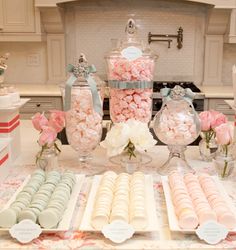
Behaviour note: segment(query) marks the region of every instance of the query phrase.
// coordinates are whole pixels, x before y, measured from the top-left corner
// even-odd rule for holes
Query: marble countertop
[[[15,86],[19,91],[21,96],[61,96],[61,94],[59,86],[55,84],[15,84]],[[233,98],[233,91],[232,86],[200,86],[201,91],[205,94],[205,98],[224,98],[228,99],[229,98]]]
[[[205,94],[205,98],[226,98],[224,99],[232,98],[232,99],[234,98],[233,87],[231,86],[200,86],[201,91]]]
[[[58,97],[56,96],[61,96],[61,92],[59,86],[60,85],[52,84],[14,84],[14,85],[18,90],[21,96],[53,96]]]

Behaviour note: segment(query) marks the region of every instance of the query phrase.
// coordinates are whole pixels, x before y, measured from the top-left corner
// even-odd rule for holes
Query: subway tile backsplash
[[[194,81],[198,84],[202,82],[203,72],[204,48],[204,39],[206,15],[206,8],[200,5],[170,1],[138,0],[134,1],[130,0],[126,1],[121,1],[94,0],[90,1],[81,1],[68,7],[65,12],[66,43],[67,63],[71,62],[82,52],[86,54],[89,61],[95,64],[100,75],[105,78],[106,72],[104,56],[110,50],[116,39],[124,38],[125,34],[124,31],[126,23],[129,18],[134,18],[139,28],[139,36],[143,41],[147,42],[148,32],[163,34],[176,34],[179,27],[183,27],[183,48],[179,50],[175,38],[171,44],[171,48],[168,49],[168,44],[164,42],[153,42],[150,46],[159,56],[156,67],[155,76],[155,80],[183,80]]]

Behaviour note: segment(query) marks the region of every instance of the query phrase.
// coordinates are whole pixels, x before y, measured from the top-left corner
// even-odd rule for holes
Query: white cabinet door
[[[0,0],[0,32],[8,33],[11,32],[11,33],[18,32],[34,32],[35,30],[35,19],[34,4],[33,0]]]

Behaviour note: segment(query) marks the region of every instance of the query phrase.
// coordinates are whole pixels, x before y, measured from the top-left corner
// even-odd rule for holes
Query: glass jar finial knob
[[[134,20],[133,19],[129,19],[127,23],[125,31],[130,35],[132,35],[136,33],[137,29],[137,27]]]

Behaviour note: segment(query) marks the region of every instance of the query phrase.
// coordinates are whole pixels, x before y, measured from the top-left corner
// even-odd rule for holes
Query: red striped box
[[[0,142],[0,182],[1,182],[5,179],[8,174],[9,169],[10,157],[9,147],[10,143],[10,139],[2,139],[1,137]]]
[[[6,112],[1,112],[0,115],[0,141],[1,139],[1,138],[5,138],[10,139],[9,149],[9,157],[11,161],[13,161],[19,156],[21,149],[20,144],[21,146],[20,137],[20,120],[19,111],[18,109],[16,110],[10,110]]]

